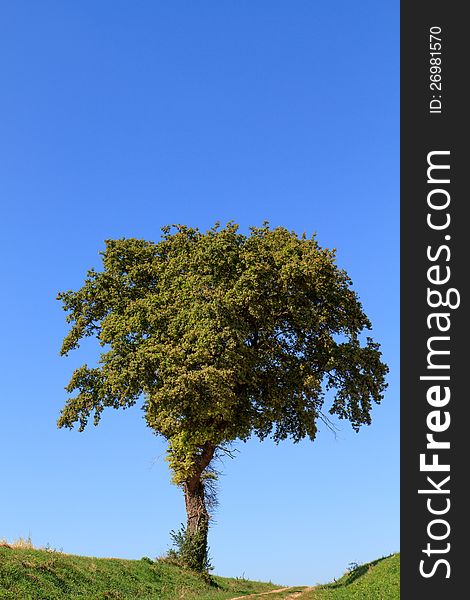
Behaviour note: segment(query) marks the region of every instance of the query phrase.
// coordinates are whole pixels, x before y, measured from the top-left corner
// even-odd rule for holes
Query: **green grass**
[[[105,559],[70,555],[27,547],[0,547],[0,599],[17,600],[127,600],[222,600],[240,596],[271,591],[279,587],[269,583],[254,582],[240,578],[231,579],[214,576],[212,586],[196,574],[164,561]],[[305,592],[295,597],[301,600],[399,600],[399,553],[361,566],[348,572],[338,581]],[[302,588],[297,586],[279,594],[262,596],[258,599],[283,600],[295,592],[301,592]]]
[[[384,558],[362,565],[347,573],[338,581],[318,588],[301,596],[300,600],[341,600],[345,599],[352,600],[398,600],[400,596],[399,588],[400,584],[400,554],[395,554],[389,557]]]
[[[198,575],[162,561],[151,563],[141,560],[105,559],[78,556],[33,549],[0,547],[0,598],[11,600],[62,600],[66,599],[95,600],[123,600],[127,599],[140,600],[208,600],[225,599],[275,589],[277,585],[250,581],[243,579],[213,578],[216,585],[210,586]]]

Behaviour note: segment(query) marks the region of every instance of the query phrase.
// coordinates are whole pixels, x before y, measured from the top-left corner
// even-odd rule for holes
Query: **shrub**
[[[172,530],[170,533],[173,543],[174,549],[170,549],[167,554],[167,557],[170,561],[193,570],[200,571],[200,565],[202,561],[203,568],[202,573],[206,575],[214,568],[210,563],[209,550],[206,544],[206,538],[204,531],[200,530],[190,536],[185,527],[182,523],[180,527],[177,531]]]

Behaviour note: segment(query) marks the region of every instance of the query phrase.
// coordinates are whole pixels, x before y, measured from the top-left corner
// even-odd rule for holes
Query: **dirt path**
[[[316,588],[312,587],[307,587],[309,588],[306,588],[301,591],[295,592],[292,594],[286,597],[285,600],[288,600],[297,598],[301,598],[302,595],[307,592],[313,591]]]
[[[248,598],[253,598],[263,596],[270,594],[275,594],[287,591],[291,588],[287,587],[286,588],[282,588],[274,590],[268,592],[251,594],[242,596],[240,596],[228,599],[229,600],[242,600]]]
[[[289,600],[291,598],[301,598],[305,592],[311,592],[316,588],[312,587],[314,588],[306,588],[304,589],[300,592],[295,592],[289,596],[286,596],[285,600]]]
[[[293,587],[285,587],[287,588],[282,588],[274,590],[268,592],[258,593],[240,596],[228,599],[230,600],[243,600],[249,598],[262,598],[268,595],[278,594],[284,592],[289,591]],[[293,600],[301,597],[303,593],[311,591],[315,589],[314,587],[309,587],[302,590],[294,592],[288,596],[286,596],[284,600]]]

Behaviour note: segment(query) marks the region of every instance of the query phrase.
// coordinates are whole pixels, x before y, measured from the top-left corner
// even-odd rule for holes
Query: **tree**
[[[329,420],[323,411],[324,402],[330,403],[329,413],[350,421],[355,430],[371,422],[371,405],[382,400],[388,368],[382,362],[378,344],[369,337],[361,343],[360,332],[371,327],[346,272],[336,267],[334,251],[321,248],[315,238],[300,237],[282,227],[271,229],[267,223],[243,236],[235,223],[220,227],[219,223],[205,233],[183,225],[163,227],[161,240],[156,243],[138,239],[106,240],[102,271],[89,270],[82,289],[58,294],[71,326],[60,351],[64,356],[86,336],[96,336],[103,350],[96,367],[81,366],[73,374],[66,390],[76,395],[68,398],[57,425],[72,428],[77,421],[81,432],[92,415],[96,426],[105,407],[128,407],[141,400],[148,427],[168,441],[167,457],[173,474],[173,482],[184,490],[187,518],[186,536],[198,542],[193,566],[202,571],[207,557],[207,536],[210,518],[206,500],[214,457],[236,440],[271,437],[277,442],[290,437],[295,443],[306,437],[315,440],[318,420]]]

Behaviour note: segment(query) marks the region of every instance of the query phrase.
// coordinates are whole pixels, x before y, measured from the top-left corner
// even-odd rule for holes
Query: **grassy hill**
[[[273,594],[269,593],[254,597],[253,600],[362,600],[400,600],[400,554],[394,555],[367,563],[347,572],[337,581],[324,585],[318,585],[313,588],[293,588]]]
[[[276,589],[275,585],[244,580],[213,577],[215,585],[211,586],[195,574],[163,561],[108,559],[77,556],[42,550],[5,547],[0,547],[0,598],[11,600],[62,600],[70,598],[84,600],[171,600],[175,599],[220,600],[248,594]]]
[[[62,600],[71,598],[79,600],[203,600],[221,600],[253,594],[260,594],[255,600],[282,600],[286,598],[301,600],[399,600],[399,554],[368,563],[348,572],[339,581],[307,589],[299,587],[268,595],[279,587],[269,583],[254,582],[239,578],[232,579],[213,576],[214,585],[210,585],[196,574],[163,561],[110,559],[77,556],[29,548],[0,547],[0,599],[17,600]]]
[[[319,586],[314,590],[301,595],[299,600],[341,600],[345,599],[352,600],[398,600],[400,596],[399,588],[400,584],[400,554],[395,554],[389,557],[376,560],[370,563],[364,564],[349,572],[336,582],[323,586]]]

